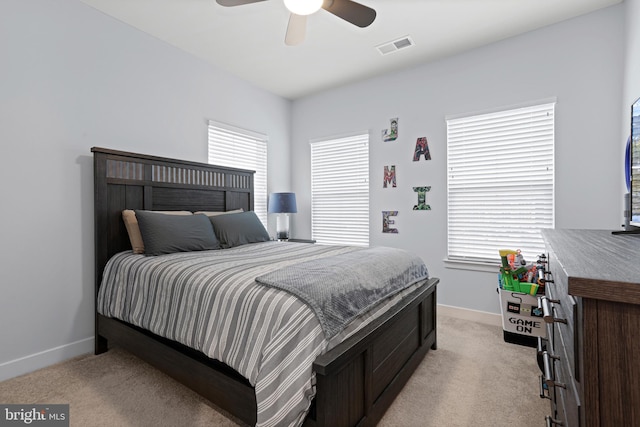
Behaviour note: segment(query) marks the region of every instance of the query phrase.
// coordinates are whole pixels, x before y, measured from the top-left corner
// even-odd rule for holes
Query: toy
[[[527,266],[523,256],[519,250],[515,251],[507,249],[503,249],[499,251],[502,263],[500,269],[500,284],[503,289],[517,292],[526,293],[532,295],[536,294],[539,286],[537,282],[536,266],[534,264]]]

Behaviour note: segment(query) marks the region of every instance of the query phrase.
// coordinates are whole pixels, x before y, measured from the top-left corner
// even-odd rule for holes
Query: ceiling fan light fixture
[[[292,13],[303,16],[312,14],[319,10],[323,4],[323,0],[284,0],[284,3],[287,9]]]

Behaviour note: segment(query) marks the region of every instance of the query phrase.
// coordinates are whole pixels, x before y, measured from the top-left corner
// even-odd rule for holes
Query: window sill
[[[500,270],[500,265],[498,262],[470,261],[451,259],[445,258],[444,260],[445,268],[477,271],[493,273],[497,274]]]

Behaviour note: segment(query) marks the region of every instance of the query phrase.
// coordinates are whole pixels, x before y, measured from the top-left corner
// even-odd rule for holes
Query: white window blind
[[[319,244],[344,244],[360,246],[368,246],[369,242],[369,134],[361,134],[353,136],[323,141],[311,142],[311,155],[312,237]]]
[[[447,120],[448,212],[448,260],[491,262],[499,259],[499,249],[520,249],[527,261],[534,261],[536,256],[544,252],[544,245],[539,229],[554,227],[554,116],[555,102],[504,111]]]
[[[267,136],[250,131],[215,122],[209,120],[208,129],[208,163],[218,165],[246,169],[255,171],[254,180],[254,211],[263,224],[267,228],[267,144],[268,140]]]

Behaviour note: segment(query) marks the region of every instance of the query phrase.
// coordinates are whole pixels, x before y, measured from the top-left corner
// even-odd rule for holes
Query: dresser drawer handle
[[[551,427],[555,425],[558,426],[563,426],[565,425],[563,421],[554,419],[550,416],[546,416],[545,418],[546,424],[547,427]]]
[[[557,387],[566,388],[566,384],[558,382],[556,382],[552,373],[552,359],[559,360],[559,357],[551,355],[545,351],[543,354],[544,376],[544,380],[546,384],[549,388],[552,387]]]
[[[543,312],[543,320],[547,323],[551,323],[555,322],[567,324],[567,320],[565,319],[557,318],[553,317],[551,308],[550,304],[552,303],[556,304],[560,304],[560,300],[552,300],[545,296],[538,298],[538,308],[541,308]]]

